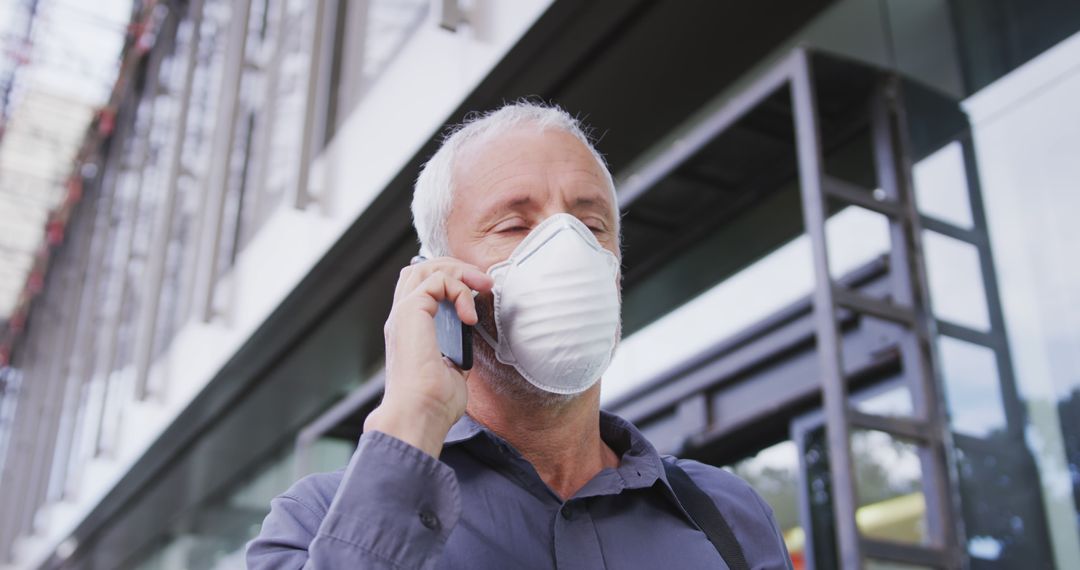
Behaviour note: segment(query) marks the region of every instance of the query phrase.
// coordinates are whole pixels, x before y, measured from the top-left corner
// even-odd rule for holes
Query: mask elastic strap
[[[473,327],[474,331],[492,348],[496,355],[498,355],[498,344],[489,334],[484,327],[479,325],[479,323]]]

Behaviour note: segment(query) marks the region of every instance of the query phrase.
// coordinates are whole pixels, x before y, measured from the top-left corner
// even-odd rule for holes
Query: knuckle
[[[388,335],[392,332],[394,328],[395,312],[391,311],[390,315],[388,316],[383,325],[383,329],[384,335]]]

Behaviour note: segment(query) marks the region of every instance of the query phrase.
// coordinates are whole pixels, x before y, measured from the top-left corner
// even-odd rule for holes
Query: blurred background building
[[[776,512],[796,568],[1080,568],[1080,224],[1080,2],[1073,0],[804,0],[783,2],[499,0],[154,0],[78,3],[71,0],[6,0],[0,12],[4,53],[0,79],[0,499],[0,568],[241,568],[245,542],[256,535],[271,499],[304,473],[342,467],[382,389],[382,328],[398,271],[417,250],[408,210],[412,181],[447,123],[525,95],[556,101],[591,124],[617,179],[625,218],[624,341],[604,381],[603,406],[636,422],[662,450],[730,468],[753,484]]]

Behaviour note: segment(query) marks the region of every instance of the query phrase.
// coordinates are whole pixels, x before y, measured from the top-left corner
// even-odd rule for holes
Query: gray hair
[[[440,147],[423,167],[416,181],[411,206],[413,221],[420,243],[423,256],[434,257],[450,255],[447,231],[447,222],[452,206],[454,192],[453,165],[459,154],[467,145],[485,141],[521,125],[534,125],[541,131],[552,128],[563,130],[581,141],[594,157],[604,173],[615,205],[616,235],[619,235],[619,217],[614,182],[604,159],[596,150],[585,128],[580,121],[558,106],[520,100],[493,111],[468,115],[464,122],[448,130]]]

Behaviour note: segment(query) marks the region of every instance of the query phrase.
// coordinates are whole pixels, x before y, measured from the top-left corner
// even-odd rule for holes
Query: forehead
[[[505,131],[484,135],[463,145],[453,165],[453,176],[455,191],[455,202],[470,209],[492,205],[509,200],[521,201],[525,199],[542,200],[555,191],[567,199],[586,199],[613,205],[613,195],[606,169],[584,143],[572,134],[561,129],[526,124],[513,127]]]

